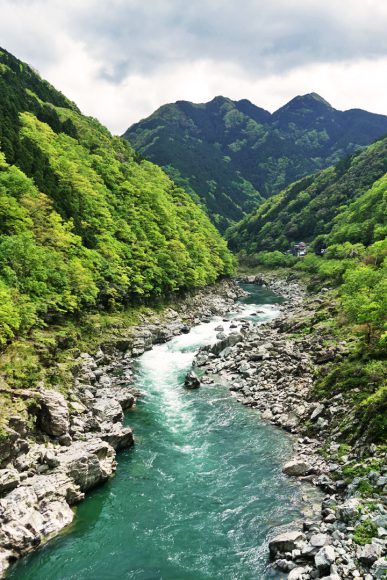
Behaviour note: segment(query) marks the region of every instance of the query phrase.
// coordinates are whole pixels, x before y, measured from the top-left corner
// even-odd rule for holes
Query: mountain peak
[[[290,101],[273,113],[273,117],[276,119],[288,116],[294,114],[301,114],[304,116],[310,114],[321,114],[325,113],[329,110],[334,110],[332,106],[322,97],[316,93],[312,92],[303,95],[299,95],[290,100]]]

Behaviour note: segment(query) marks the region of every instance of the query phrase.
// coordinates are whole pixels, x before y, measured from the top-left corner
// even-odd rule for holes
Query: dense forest
[[[289,184],[300,178],[329,166],[387,133],[387,117],[356,109],[341,112],[335,109],[317,94],[313,93],[294,99],[272,114],[246,100],[235,101],[222,97],[217,97],[207,104],[197,104],[181,101],[163,106],[149,117],[130,127],[124,135],[140,154],[163,167],[174,180],[187,189],[195,200],[206,207],[211,218],[222,232],[232,222],[241,220],[245,213],[249,213],[265,198],[277,193]]]
[[[232,271],[233,261],[224,241],[199,207],[160,168],[140,158],[123,139],[113,137],[96,119],[84,117],[75,105],[41,78],[30,68],[3,49],[0,53],[0,345],[4,345],[16,336],[27,332],[32,326],[44,324],[66,314],[97,308],[112,309],[151,297],[164,296],[171,292],[208,284]]]
[[[343,160],[335,166],[298,181],[263,203],[258,209],[226,232],[231,246],[238,253],[241,263],[250,268],[284,269],[281,274],[304,278],[314,293],[323,287],[330,288],[331,308],[321,317],[319,331],[328,331],[335,340],[351,345],[347,357],[323,370],[315,385],[316,396],[327,396],[331,393],[342,393],[347,406],[350,418],[342,427],[346,438],[354,440],[364,434],[376,441],[385,442],[387,435],[387,389],[385,379],[387,371],[385,355],[387,343],[386,321],[387,301],[387,137],[377,141],[361,152]],[[307,242],[310,251],[303,257],[296,257],[287,251],[299,241]]]
[[[301,241],[310,242],[314,240],[321,246],[344,242],[362,243],[366,246],[383,238],[386,234],[386,204],[387,138],[379,140],[359,153],[344,159],[334,166],[320,172],[297,181],[281,192],[267,200],[239,223],[229,229],[227,236],[231,248],[236,251],[244,251],[248,256],[263,251],[286,251],[293,244]]]

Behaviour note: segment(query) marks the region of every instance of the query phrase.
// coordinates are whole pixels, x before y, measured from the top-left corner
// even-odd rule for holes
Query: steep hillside
[[[231,222],[242,219],[243,215],[259,204],[261,197],[269,197],[301,177],[325,168],[387,133],[387,117],[356,109],[342,112],[335,109],[316,93],[297,97],[272,114],[254,105],[247,100],[235,101],[222,97],[217,97],[207,104],[196,104],[183,101],[163,106],[150,116],[129,128],[124,135],[141,155],[164,167],[177,183],[189,187],[191,195],[206,206],[213,221],[221,229]]]
[[[386,215],[387,163],[387,139],[385,138],[374,143],[361,152],[340,162],[336,165],[311,176],[304,178],[291,185],[283,191],[267,200],[256,211],[228,230],[227,235],[231,248],[236,251],[243,251],[249,255],[264,251],[286,250],[294,243],[301,241],[309,242],[319,237],[319,242],[328,245],[338,242],[362,243],[367,246],[385,236]]]
[[[232,260],[224,242],[204,214],[183,190],[177,187],[162,170],[149,162],[141,160],[123,140],[114,137],[94,119],[83,116],[75,106],[26,65],[2,49],[0,58],[0,345],[37,324],[43,324],[67,313],[79,312],[86,308],[112,308],[147,297],[165,295],[172,291],[208,284],[232,270]]]

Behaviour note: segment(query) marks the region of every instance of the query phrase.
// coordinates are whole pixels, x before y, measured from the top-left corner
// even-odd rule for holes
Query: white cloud
[[[198,102],[207,101],[219,94],[235,99],[248,98],[259,106],[274,110],[296,95],[316,91],[338,108],[361,108],[387,114],[386,90],[387,86],[387,3],[383,0],[276,0],[243,0],[191,0],[188,4],[182,0],[111,0],[107,3],[90,0],[0,0],[0,37],[2,46],[29,63],[88,114],[96,116],[114,132],[121,133],[132,123],[149,114],[164,103],[182,99]]]

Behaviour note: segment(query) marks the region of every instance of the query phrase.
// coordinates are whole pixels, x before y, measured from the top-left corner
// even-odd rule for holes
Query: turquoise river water
[[[69,530],[14,566],[8,576],[13,580],[114,580],[123,579],[146,580],[259,580],[272,577],[267,569],[267,541],[277,526],[287,523],[300,515],[300,486],[281,475],[281,465],[291,453],[291,439],[284,433],[260,421],[258,413],[239,404],[224,385],[206,386],[194,391],[186,391],[181,385],[199,346],[213,342],[220,319],[216,318],[210,323],[204,323],[163,345],[158,345],[137,360],[137,387],[146,394],[125,420],[135,431],[136,447],[121,453],[116,477],[91,493],[78,507],[75,521]],[[275,317],[277,298],[266,290],[253,286],[245,286],[251,293],[244,301],[243,311],[233,318],[248,317],[259,322]],[[252,315],[258,304],[259,315]]]

